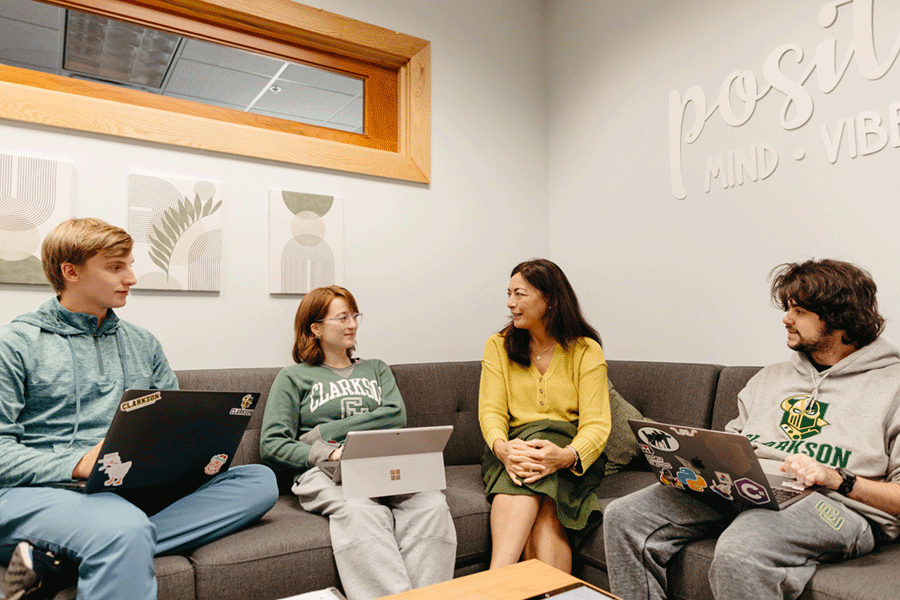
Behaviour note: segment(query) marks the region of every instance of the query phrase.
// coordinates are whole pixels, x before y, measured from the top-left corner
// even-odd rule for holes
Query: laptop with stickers
[[[97,463],[87,480],[57,482],[49,485],[90,493],[113,492],[164,485],[194,483],[201,485],[217,474],[228,469],[258,401],[260,393],[169,390],[129,390],[124,392],[101,449]]]
[[[757,457],[748,438],[740,434],[649,421],[629,420],[645,457],[662,484],[684,490],[707,494],[728,500],[745,507],[767,508],[777,510],[785,508],[822,487],[819,486],[806,487],[779,471],[780,461],[761,459]]]
[[[443,450],[453,430],[452,425],[425,427],[378,430],[352,431],[347,434],[340,461],[331,461],[318,465],[320,469],[329,474],[335,482],[341,484],[345,499],[358,498],[371,498],[446,489]]]

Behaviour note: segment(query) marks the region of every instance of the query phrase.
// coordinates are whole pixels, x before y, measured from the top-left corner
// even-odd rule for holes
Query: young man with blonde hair
[[[0,329],[0,561],[10,561],[5,583],[7,600],[48,598],[77,579],[78,598],[124,598],[146,600],[157,598],[153,556],[181,552],[220,538],[260,518],[275,504],[277,489],[272,471],[261,465],[235,466],[194,490],[173,486],[129,498],[113,493],[86,494],[44,485],[52,482],[88,478],[124,389],[177,389],[178,382],[157,339],[146,330],[119,319],[113,309],[123,307],[136,280],[131,265],[133,240],[126,231],[94,218],[68,220],[55,228],[42,243],[44,272],[58,296],[46,301],[36,312],[22,315]]]

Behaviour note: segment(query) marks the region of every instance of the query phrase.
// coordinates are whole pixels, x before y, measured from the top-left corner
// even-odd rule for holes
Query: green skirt
[[[602,479],[605,467],[605,458],[602,454],[582,476],[576,475],[569,469],[562,469],[532,483],[524,483],[520,486],[513,483],[502,462],[497,458],[486,444],[482,459],[482,474],[489,502],[495,494],[542,495],[552,498],[556,504],[559,521],[567,531],[573,546],[578,549],[588,535],[602,522],[602,508],[599,500],[593,492]],[[577,432],[577,423],[544,419],[516,427],[509,432],[509,439],[517,438],[525,441],[533,439],[546,439],[561,447],[569,445]]]

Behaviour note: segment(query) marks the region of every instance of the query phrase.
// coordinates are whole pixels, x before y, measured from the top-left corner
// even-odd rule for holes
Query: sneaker
[[[51,599],[61,590],[76,582],[73,577],[66,577],[71,574],[71,562],[52,552],[39,550],[26,541],[22,541],[15,548],[6,572],[4,583],[6,600],[42,600]]]

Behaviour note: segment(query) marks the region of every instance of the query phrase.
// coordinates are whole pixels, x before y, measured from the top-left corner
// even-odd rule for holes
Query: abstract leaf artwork
[[[129,179],[129,232],[134,238],[134,269],[138,279],[137,289],[196,291],[219,291],[222,247],[221,209],[222,205],[220,183],[136,174],[130,174]]]
[[[331,196],[279,190],[271,190],[269,216],[269,291],[273,294],[303,294],[317,287],[343,283],[343,203],[341,199]]]
[[[0,154],[0,283],[33,284],[47,284],[40,257],[40,248],[43,238],[58,224],[71,217],[71,193],[73,181],[73,170],[71,164],[46,159]]]

